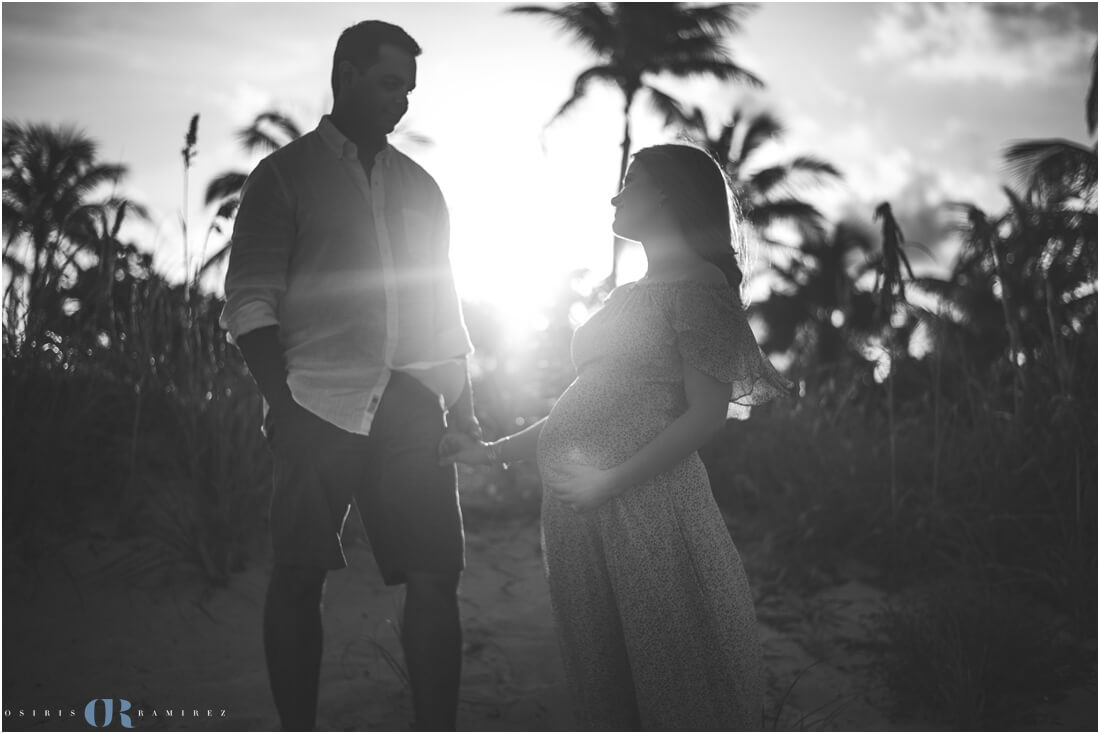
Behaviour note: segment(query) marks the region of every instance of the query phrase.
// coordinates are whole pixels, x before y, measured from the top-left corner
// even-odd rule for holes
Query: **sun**
[[[607,276],[611,269],[614,174],[618,159],[614,145],[609,151],[582,137],[575,142],[565,139],[545,150],[533,145],[518,145],[508,149],[508,154],[463,161],[461,179],[441,180],[451,215],[451,261],[461,299],[491,307],[511,332],[519,335],[542,322],[547,306],[562,297],[562,290],[580,271],[596,281]],[[620,282],[635,280],[644,272],[644,259],[635,248],[627,248],[626,257],[620,261]]]

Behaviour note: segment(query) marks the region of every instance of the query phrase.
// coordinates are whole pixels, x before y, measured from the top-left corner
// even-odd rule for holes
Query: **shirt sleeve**
[[[233,231],[232,244],[225,285],[226,302],[219,321],[227,331],[229,341],[235,344],[238,337],[255,329],[278,324],[278,306],[287,286],[287,270],[295,236],[294,215],[286,190],[271,160],[267,158],[257,166],[244,185]]]
[[[439,354],[449,358],[456,358],[471,354],[474,350],[463,316],[461,302],[456,289],[452,267],[449,256],[450,234],[449,212],[445,201],[440,193],[433,219],[433,236],[438,262],[433,270],[435,275],[436,343]]]
[[[791,392],[791,383],[781,376],[762,353],[749,326],[736,289],[688,286],[675,289],[670,319],[684,363],[731,386],[730,403],[742,407],[759,405]],[[731,410],[731,417],[744,417],[735,410]]]

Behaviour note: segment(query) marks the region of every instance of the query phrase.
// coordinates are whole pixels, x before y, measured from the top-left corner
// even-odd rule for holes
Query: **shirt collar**
[[[330,115],[323,115],[317,128],[317,132],[331,152],[339,159],[357,160],[358,149],[355,143],[344,136],[331,120]],[[387,141],[377,155],[375,160],[388,168],[390,163],[390,147]]]

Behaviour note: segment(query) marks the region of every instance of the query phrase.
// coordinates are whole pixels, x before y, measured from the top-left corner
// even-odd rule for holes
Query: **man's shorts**
[[[282,446],[278,439],[278,424],[267,425],[274,466],[274,488],[271,507],[271,532],[276,563],[337,570],[347,565],[341,542],[342,528],[354,499],[385,584],[405,584],[409,572],[454,573],[464,569],[464,536],[454,467],[438,465],[438,447],[444,427],[439,397],[410,375],[393,372],[367,436],[350,433],[321,420],[308,448]]]

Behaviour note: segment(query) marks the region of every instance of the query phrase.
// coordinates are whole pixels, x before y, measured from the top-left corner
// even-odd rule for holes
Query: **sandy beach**
[[[188,567],[150,561],[153,545],[93,539],[70,543],[36,566],[4,568],[4,730],[88,730],[83,707],[97,697],[128,700],[135,729],[263,731],[278,728],[263,666],[260,623],[267,568],[262,562],[233,577],[225,588],[211,588]],[[537,519],[511,519],[467,532],[467,567],[460,590],[465,639],[459,729],[482,731],[569,730],[575,728],[565,690],[540,552]],[[806,730],[886,730],[927,728],[916,722],[891,721],[886,712],[887,692],[877,680],[867,647],[869,621],[884,601],[880,590],[855,579],[805,598],[773,589],[758,594],[757,606],[768,676],[767,729]],[[329,576],[324,614],[325,638],[318,730],[409,731],[413,715],[400,661],[397,627],[400,591],[383,586],[361,532],[352,522],[347,539],[349,568]]]

